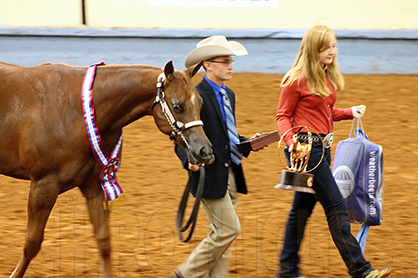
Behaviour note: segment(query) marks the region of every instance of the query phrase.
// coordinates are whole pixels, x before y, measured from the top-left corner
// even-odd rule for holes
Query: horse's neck
[[[118,130],[138,119],[144,116],[152,114],[152,105],[157,93],[156,87],[157,77],[162,71],[162,69],[147,66],[113,67],[99,68],[93,88],[93,102],[95,106],[96,114],[96,118],[98,125],[101,130]]]

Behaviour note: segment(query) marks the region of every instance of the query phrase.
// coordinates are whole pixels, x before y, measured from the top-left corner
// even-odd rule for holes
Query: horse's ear
[[[193,77],[199,70],[203,64],[203,61],[202,61],[193,67],[189,67],[187,70],[187,74],[191,77]]]
[[[170,80],[174,72],[174,70],[173,61],[169,61],[165,66],[164,71],[164,73],[167,79]]]

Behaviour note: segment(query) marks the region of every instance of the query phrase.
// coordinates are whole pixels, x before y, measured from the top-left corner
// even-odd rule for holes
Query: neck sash
[[[86,131],[92,151],[96,159],[102,168],[100,176],[101,180],[101,185],[103,190],[105,207],[107,208],[114,201],[123,194],[123,192],[116,179],[115,175],[120,165],[120,161],[119,156],[122,145],[122,132],[119,138],[110,155],[110,157],[103,146],[100,134],[96,122],[92,96],[94,80],[97,66],[104,65],[104,62],[90,66],[87,70],[83,82],[81,96],[82,100],[84,121]]]

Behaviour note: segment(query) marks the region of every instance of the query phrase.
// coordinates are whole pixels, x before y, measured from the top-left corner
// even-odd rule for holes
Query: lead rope
[[[194,172],[192,171],[182,197],[178,210],[176,220],[176,227],[179,233],[179,237],[182,242],[188,242],[191,238],[193,234],[197,220],[200,203],[203,193],[205,181],[205,167],[200,167],[198,172]],[[183,221],[184,217],[190,190],[193,181],[198,178],[199,180],[198,185],[196,193],[194,205],[191,213],[187,222],[183,227]],[[183,232],[185,232],[190,228],[189,232],[186,238],[183,237]]]

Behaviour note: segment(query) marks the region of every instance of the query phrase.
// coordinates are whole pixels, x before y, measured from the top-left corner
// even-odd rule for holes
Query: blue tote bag
[[[360,119],[353,119],[352,127],[350,131],[349,138],[338,143],[334,157],[333,168],[332,172],[335,180],[343,197],[345,198],[351,222],[363,224],[357,238],[364,251],[369,226],[381,225],[382,221],[383,190],[384,184],[383,161],[383,155],[382,146],[369,141]],[[354,137],[352,137],[354,126],[357,120],[357,129],[354,130]]]

